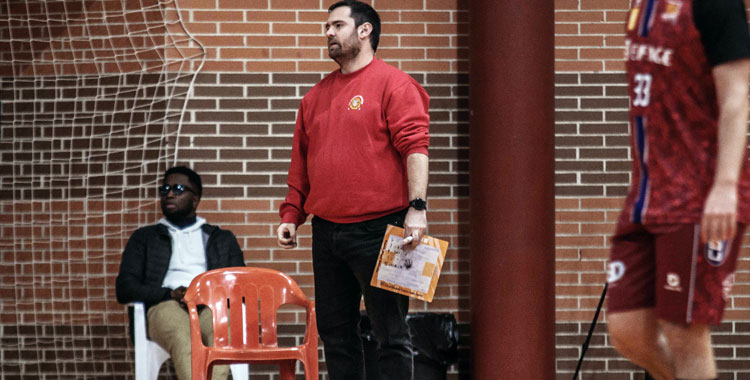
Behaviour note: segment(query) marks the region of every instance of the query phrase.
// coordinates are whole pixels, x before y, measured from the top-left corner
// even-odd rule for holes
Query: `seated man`
[[[124,250],[116,283],[117,298],[120,303],[143,302],[147,311],[148,336],[169,352],[180,380],[191,380],[191,350],[189,318],[183,299],[186,289],[194,277],[208,270],[227,267],[244,266],[243,254],[232,232],[207,224],[205,219],[196,216],[196,211],[202,192],[202,184],[200,176],[189,168],[180,166],[168,169],[164,175],[163,184],[159,189],[164,217],[156,224],[140,228],[133,233]],[[203,308],[200,312],[201,332],[205,344],[212,342],[212,325],[210,308]],[[228,377],[228,366],[214,366],[213,379],[224,380]]]

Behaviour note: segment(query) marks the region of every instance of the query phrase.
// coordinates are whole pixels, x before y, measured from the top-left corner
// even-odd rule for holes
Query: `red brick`
[[[608,34],[623,35],[625,28],[624,23],[582,23],[580,26],[580,33],[585,35],[592,34]]]
[[[291,72],[295,71],[296,63],[292,61],[248,61],[250,62],[245,62],[244,69],[245,72],[257,72],[266,73],[271,71],[278,72]]]
[[[584,61],[580,60],[578,61],[555,61],[555,67],[556,71],[561,72],[572,72],[581,71],[585,72],[590,71],[600,71],[604,68],[600,61]]]
[[[425,49],[394,48],[383,48],[377,50],[378,57],[385,60],[416,59],[425,59]]]
[[[588,209],[609,209],[620,210],[622,207],[624,199],[620,198],[585,198],[581,199],[581,208]]]
[[[271,50],[271,58],[276,59],[321,59],[321,49],[288,48],[275,48]]]
[[[604,224],[581,224],[581,234],[602,234],[608,236],[612,235],[615,229],[615,225],[611,223]]]
[[[445,72],[451,70],[451,66],[449,62],[441,61],[402,61],[400,67],[401,70],[407,72]]]
[[[590,222],[603,221],[604,217],[604,212],[588,211],[561,211],[556,213],[556,220],[559,222]]]
[[[625,69],[625,65],[624,61],[609,61],[605,62],[605,71],[610,72],[623,72]]]
[[[443,23],[437,24],[431,23],[426,25],[427,29],[426,33],[430,35],[439,34],[468,34],[468,26],[463,24],[447,23]]]
[[[387,29],[388,34],[402,35],[421,34],[425,33],[425,23],[392,23],[387,25],[388,31]]]
[[[605,267],[604,262],[590,261],[557,261],[555,265],[557,272],[566,271],[604,271]]]
[[[291,36],[275,36],[266,35],[262,36],[245,36],[244,38],[245,44],[249,46],[266,47],[282,47],[286,48],[295,45],[295,37]]]
[[[579,0],[555,0],[555,10],[567,9],[568,10],[578,10],[579,8]]]
[[[467,49],[427,49],[427,59],[436,59],[440,60],[447,59],[468,59],[469,53]]]
[[[390,9],[403,10],[401,9],[408,10],[423,9],[423,0],[378,0],[376,5],[378,10],[386,10]]]
[[[599,47],[603,46],[603,42],[604,40],[602,36],[594,36],[583,35],[579,36],[555,36],[555,46],[573,46],[577,47],[586,46],[594,46]]]
[[[293,10],[302,9],[318,9],[317,2],[306,0],[270,0],[271,4],[271,8],[276,9],[295,9]]]
[[[567,235],[578,234],[581,232],[580,229],[579,224],[575,223],[557,223],[555,226],[555,233],[558,235]]]
[[[244,46],[244,40],[242,36],[225,36],[227,35],[219,36],[203,35],[196,38],[206,47],[211,46],[215,47],[226,46]]]
[[[580,255],[580,251],[578,249],[570,248],[556,248],[555,251],[555,255],[556,259],[578,259]]]
[[[558,284],[575,284],[579,283],[579,275],[574,273],[557,273],[555,276],[555,283]]]
[[[577,48],[556,48],[555,51],[555,59],[558,60],[576,60],[578,57],[579,53],[579,49]]]
[[[270,23],[252,22],[223,22],[218,24],[219,28],[219,32],[222,34],[266,34],[270,33]],[[272,38],[270,35],[266,38]]]
[[[422,47],[444,47],[449,46],[450,39],[448,37],[438,36],[422,36],[418,37],[412,36],[405,36],[401,38],[401,46]]]
[[[224,59],[266,59],[270,58],[270,49],[262,48],[220,48],[219,51],[219,58]]]
[[[227,11],[194,11],[193,14],[193,22],[222,22],[226,21],[231,22],[236,22],[243,21],[243,12]]]
[[[563,11],[555,13],[555,22],[600,22],[604,21],[604,13],[592,11],[593,12],[568,12]]]
[[[234,211],[238,210],[255,211],[264,211],[270,209],[270,202],[267,200],[236,200],[231,199],[227,200],[219,200],[220,210],[225,210]]]
[[[243,9],[241,10],[250,9],[268,9],[268,0],[218,0],[219,9]]]
[[[334,61],[299,61],[298,64],[298,71],[303,72],[330,72],[339,68]]]
[[[244,70],[244,66],[242,62],[236,61],[206,61],[203,67],[203,72],[240,72]]]
[[[555,294],[559,296],[572,295],[578,296],[595,295],[601,293],[601,286],[591,285],[559,285],[555,287]]]
[[[585,48],[581,48],[580,51],[580,57],[583,59],[613,59],[622,60],[623,53],[622,49],[606,48],[593,49]]]
[[[260,11],[245,11],[245,19],[252,22],[296,22],[296,13],[292,11],[273,11],[264,10]]]
[[[605,20],[608,22],[614,22],[624,24],[627,19],[630,10],[607,10],[605,14]]]
[[[617,9],[622,9],[627,10],[629,7],[629,1],[625,0],[580,0],[580,9],[584,10],[593,9],[602,9],[606,10]]]
[[[298,17],[299,21],[304,22],[309,22],[326,23],[328,12],[327,14],[327,7],[326,10],[314,11],[298,11]],[[382,14],[381,16],[381,22],[382,20]]]
[[[609,248],[582,248],[580,251],[582,259],[603,259],[605,260],[609,258],[609,252],[610,254]],[[604,237],[607,238],[609,237]]]
[[[563,246],[568,247],[572,246],[583,247],[599,246],[603,246],[605,242],[604,238],[600,236],[559,236],[555,238],[557,246]]]
[[[277,34],[307,34],[324,35],[323,26],[322,24],[314,23],[298,23],[272,23],[272,33]]]
[[[555,30],[555,35],[563,35],[578,34],[579,26],[578,24],[577,24],[556,23],[554,28]]]
[[[408,22],[423,22],[428,23],[428,27],[434,23],[448,23],[451,21],[451,17],[450,12],[425,12],[421,11],[417,12],[411,11],[403,11],[398,13],[402,14],[401,15],[401,21]]]

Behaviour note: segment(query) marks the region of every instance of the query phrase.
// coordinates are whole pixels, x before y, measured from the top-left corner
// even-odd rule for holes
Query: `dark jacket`
[[[123,253],[119,271],[116,281],[116,294],[118,302],[123,304],[133,302],[143,302],[146,308],[169,298],[171,289],[161,286],[168,269],[172,252],[171,240],[167,227],[161,223],[140,228],[133,233],[128,242]],[[223,230],[216,226],[204,224],[202,228],[208,270],[227,267],[245,266],[243,253],[237,242],[236,238],[231,231]]]

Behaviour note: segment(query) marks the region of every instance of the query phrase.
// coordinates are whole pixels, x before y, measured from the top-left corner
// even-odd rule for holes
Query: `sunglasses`
[[[179,184],[175,184],[171,185],[163,185],[158,188],[159,193],[162,197],[167,196],[170,191],[176,196],[180,196],[183,192],[188,191],[194,194],[196,193],[189,188],[183,185]]]

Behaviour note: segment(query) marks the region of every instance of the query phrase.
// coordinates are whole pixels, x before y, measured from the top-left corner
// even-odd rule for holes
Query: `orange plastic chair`
[[[234,267],[208,271],[194,278],[184,297],[190,315],[192,358],[192,380],[210,379],[209,367],[213,364],[250,363],[279,363],[281,380],[292,380],[295,376],[295,365],[297,360],[302,361],[306,380],[318,380],[318,338],[314,302],[307,298],[292,278],[283,273],[270,269],[246,267]],[[298,305],[306,309],[306,333],[302,345],[291,347],[279,347],[277,337],[277,309],[284,304]],[[208,347],[203,344],[200,333],[197,305],[205,305],[211,309],[213,316],[213,347]]]

